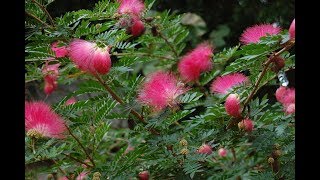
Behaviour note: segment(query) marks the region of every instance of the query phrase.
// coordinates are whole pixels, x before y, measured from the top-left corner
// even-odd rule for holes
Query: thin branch
[[[160,56],[151,54],[143,53],[115,53],[111,55],[120,56],[128,56],[132,55],[130,56],[136,56],[134,55],[148,57],[163,59],[166,60],[173,60],[173,58],[166,57],[164,56]]]
[[[163,40],[164,38],[164,40],[167,44],[172,50],[176,57],[178,57],[178,53],[177,52],[173,46],[163,34],[159,31],[159,35]]]
[[[81,164],[83,164],[89,167],[93,167],[93,166],[88,164],[88,163],[82,161],[74,157],[69,154],[61,153],[64,155],[77,162]]]
[[[25,10],[25,14],[31,17],[39,22],[45,26],[52,28],[53,27],[44,22],[36,16],[26,11]]]
[[[58,166],[58,168],[66,177],[67,175],[67,174],[64,170],[59,167],[61,166]],[[58,163],[53,159],[51,159],[54,164],[58,165]]]
[[[45,12],[49,19],[50,23],[54,26],[55,26],[54,22],[51,16],[45,7],[37,1],[35,0],[31,0],[37,5]]]
[[[124,102],[112,89],[105,83],[104,82],[98,75],[95,76],[97,79],[104,87],[110,94],[113,98],[121,104],[125,104]],[[147,124],[147,123],[141,115],[136,111],[132,109],[131,108],[130,113],[139,119],[142,123]],[[150,133],[151,131],[154,135],[155,134],[159,135],[159,131],[158,133],[155,129],[150,129]]]
[[[233,156],[233,160],[235,163],[236,159],[236,154],[234,148],[231,148],[231,151]]]
[[[77,142],[85,153],[86,155],[92,163],[93,165],[94,167],[95,165],[95,164],[93,160],[87,152],[85,148],[77,137],[75,136],[67,125],[64,126],[67,128],[67,129],[69,133]]]

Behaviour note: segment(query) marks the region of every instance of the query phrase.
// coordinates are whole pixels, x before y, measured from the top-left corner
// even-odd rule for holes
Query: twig
[[[88,163],[82,161],[74,157],[69,154],[61,153],[64,155],[77,162],[81,164],[83,164],[89,167],[93,167],[93,166],[88,164]]]
[[[69,133],[77,142],[85,153],[86,155],[92,163],[93,165],[94,167],[95,165],[95,164],[93,160],[87,152],[85,148],[77,137],[71,132],[70,128],[66,125],[65,126],[67,129]]]
[[[50,23],[54,26],[55,26],[54,22],[51,16],[45,7],[37,1],[35,0],[31,0],[36,4],[45,12],[49,19]]]
[[[26,11],[25,10],[25,14],[33,18],[42,24],[48,27],[52,28],[53,27],[44,22],[36,16]]]
[[[178,57],[178,54],[174,47],[172,45],[164,35],[159,31],[159,35],[163,40],[164,38],[164,40],[167,44],[172,50],[176,57]]]
[[[131,56],[129,55],[133,56],[137,55],[138,56],[142,56],[156,58],[168,60],[173,60],[173,58],[171,58],[163,56],[159,56],[151,54],[143,53],[114,53],[111,55],[120,56],[128,56],[126,55]]]
[[[124,102],[112,89],[105,83],[104,82],[98,75],[95,76],[97,79],[104,87],[110,94],[113,98],[121,104],[125,104]],[[136,111],[132,109],[131,108],[130,113],[139,119],[142,123],[147,124],[147,123],[141,115]],[[155,129],[150,129],[150,133],[151,131],[154,135],[155,134],[159,135],[159,131],[158,133]]]
[[[59,167],[61,166],[58,166],[58,168],[66,177],[67,175],[67,174],[64,170]],[[53,159],[51,159],[54,164],[58,165],[58,163]],[[69,178],[68,177],[68,179],[69,179]]]
[[[231,151],[233,156],[233,160],[235,163],[236,159],[236,154],[234,148],[231,148]]]

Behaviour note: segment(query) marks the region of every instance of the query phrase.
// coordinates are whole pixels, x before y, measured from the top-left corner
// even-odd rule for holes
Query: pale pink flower
[[[287,114],[291,114],[295,113],[295,103],[289,103],[291,104],[286,104],[284,107],[285,113]]]
[[[40,102],[25,102],[25,126],[27,133],[28,136],[30,136],[38,138],[42,137],[57,138],[64,138],[64,137],[63,133],[66,131],[65,122],[61,117],[52,110],[50,106],[43,102],[39,101]]]
[[[226,99],[225,103],[225,107],[227,114],[231,115],[229,116],[237,117],[241,117],[241,113],[240,100],[239,96],[236,94],[230,94]]]
[[[141,172],[140,172],[138,176],[139,178],[139,180],[148,180],[149,178],[149,172],[147,171],[143,171]]]
[[[165,72],[159,71],[148,76],[146,81],[143,85],[139,92],[138,97],[138,101],[139,101],[143,104],[150,106],[156,111],[159,111],[163,109],[167,106],[171,107],[177,104],[178,103],[177,98],[180,95],[186,92],[187,90],[183,85],[182,83],[178,82],[174,75],[169,72]]]
[[[76,178],[76,180],[86,180],[88,177],[89,172],[81,172]]]
[[[295,19],[294,19],[291,24],[289,30],[289,34],[291,39],[294,39],[295,37]]]
[[[212,82],[211,87],[210,89],[212,93],[225,94],[226,94],[233,88],[249,81],[248,79],[249,78],[244,75],[240,73],[232,73],[234,74],[230,74],[218,77]]]
[[[134,36],[136,37],[141,35],[144,32],[145,28],[143,22],[141,20],[134,18],[133,21],[133,23],[131,27],[130,28],[130,33]]]
[[[140,0],[118,0],[119,3],[120,1],[120,7],[119,5],[118,12],[121,14],[127,14],[131,16],[135,16],[140,17],[141,13],[144,11],[145,7],[144,3]]]
[[[78,68],[82,70],[90,73],[94,75],[98,73],[100,74],[104,74],[108,73],[111,67],[111,60],[108,47],[104,48],[102,48],[98,47],[96,43],[83,40],[79,39],[75,39],[70,43],[69,48],[70,49],[69,54],[70,59],[76,64]]]
[[[57,41],[53,43],[52,42],[51,49],[55,54],[55,57],[60,58],[60,57],[64,57],[68,55],[68,50],[66,46],[64,46],[58,47],[58,43]]]
[[[75,97],[72,97],[68,99],[65,103],[65,105],[70,105],[76,103],[77,101]]]
[[[239,129],[244,130],[244,131],[249,132],[253,131],[254,126],[253,121],[248,118],[245,119],[238,123],[238,125]]]
[[[57,89],[58,84],[57,81],[59,74],[59,69],[60,63],[54,64],[49,65],[48,63],[51,61],[47,61],[43,67],[42,70],[42,72],[44,76],[44,81],[45,83],[44,88],[44,92],[48,95],[50,95],[53,91]]]
[[[185,55],[180,61],[178,65],[178,70],[182,78],[187,82],[199,80],[200,76],[201,73],[204,72],[208,71],[212,69],[212,62],[211,58],[213,54],[213,48],[210,44],[205,42],[200,44],[194,49]]]
[[[218,151],[219,156],[224,157],[227,155],[227,150],[224,148],[220,148]]]
[[[212,155],[212,147],[207,144],[204,144],[198,148],[197,153],[210,155],[211,153]]]
[[[255,25],[246,29],[245,30],[242,34],[240,38],[240,42],[244,44],[254,43],[258,43],[261,37],[267,36],[267,34],[272,35],[278,34],[281,30],[281,28],[280,27],[276,27],[271,24],[262,24],[258,25]]]
[[[291,114],[295,112],[295,89],[293,88],[289,88],[282,86],[280,86],[276,91],[276,97],[277,101],[281,103],[284,107],[284,111],[288,114]]]

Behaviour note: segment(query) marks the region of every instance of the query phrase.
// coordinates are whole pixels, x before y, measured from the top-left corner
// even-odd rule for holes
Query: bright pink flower
[[[120,3],[120,7],[119,5],[118,12],[121,14],[127,14],[133,16],[140,17],[141,13],[144,11],[145,7],[144,3],[140,0],[118,0]]]
[[[51,65],[47,64],[51,61],[47,61],[43,67],[42,70],[42,72],[44,76],[44,81],[45,83],[44,88],[44,92],[48,95],[50,95],[53,91],[57,89],[58,83],[57,85],[57,81],[59,74],[59,69],[60,63],[55,64]]]
[[[251,132],[253,130],[254,126],[253,121],[248,118],[245,119],[238,123],[238,125],[239,129],[243,130],[247,132]]]
[[[225,103],[225,107],[227,114],[231,115],[229,116],[237,117],[241,117],[241,113],[240,100],[239,96],[236,94],[230,94],[226,99]]]
[[[227,155],[227,150],[223,148],[220,148],[218,151],[219,156],[224,157]]]
[[[140,172],[138,176],[139,176],[139,180],[148,180],[149,178],[149,172],[147,171],[143,171],[141,172]]]
[[[294,19],[291,24],[289,30],[289,34],[291,39],[294,39],[295,37],[295,19]]]
[[[176,98],[180,95],[186,92],[187,90],[183,85],[182,83],[178,82],[174,75],[170,74],[172,73],[159,71],[148,76],[146,81],[143,85],[142,89],[140,89],[138,96],[138,101],[139,101],[143,104],[151,106],[155,111],[159,111],[163,109],[167,106],[171,107],[177,104],[178,103]]]
[[[51,109],[51,107],[45,103],[40,101],[38,102],[25,102],[25,126],[27,133],[27,135],[32,136],[37,138],[41,137],[58,138],[64,138],[63,134],[66,130],[65,123],[63,119]]]
[[[136,37],[141,35],[144,31],[145,29],[144,25],[142,21],[138,19],[133,19],[133,23],[131,27],[130,26],[130,31],[132,35]]]
[[[276,27],[271,24],[261,24],[259,25],[255,25],[246,29],[242,34],[240,38],[240,42],[244,44],[255,43],[259,42],[260,38],[266,36],[267,34],[272,35],[278,34],[281,30],[281,28],[280,27]]]
[[[200,73],[211,70],[212,66],[212,63],[211,58],[213,53],[213,49],[211,45],[207,43],[201,43],[194,49],[190,52],[185,55],[180,61],[178,65],[178,70],[182,78],[188,82],[198,80],[200,77]]]
[[[75,97],[72,97],[68,99],[65,103],[65,105],[70,105],[76,103],[77,101]]]
[[[89,172],[81,172],[76,178],[76,180],[83,180],[87,179]]]
[[[51,49],[55,54],[55,55],[57,58],[64,57],[68,55],[68,51],[66,46],[64,46],[58,47],[58,43],[57,41],[53,43],[52,42]]]
[[[211,146],[208,145],[208,144],[204,144],[198,148],[197,152],[201,154],[205,154],[209,155],[212,154],[212,150]]]
[[[214,80],[211,85],[211,92],[221,94],[227,94],[233,87],[238,86],[249,81],[247,77],[244,75],[240,73],[232,73],[234,74],[230,74],[222,76],[219,77]]]
[[[82,70],[90,73],[94,75],[98,73],[100,74],[104,74],[108,73],[111,67],[111,60],[108,47],[106,48],[102,48],[98,47],[96,43],[91,42],[79,39],[75,39],[70,43],[69,47],[70,51],[69,54],[70,58],[78,67],[78,68]]]
[[[288,104],[295,103],[295,89],[293,88],[289,88],[282,86],[281,86],[277,89],[276,93],[276,97],[279,102],[285,105]]]

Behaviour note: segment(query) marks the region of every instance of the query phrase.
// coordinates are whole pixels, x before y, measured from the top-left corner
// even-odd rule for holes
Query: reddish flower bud
[[[218,151],[219,156],[224,157],[227,155],[227,150],[223,148],[220,148]]]
[[[241,117],[241,116],[240,99],[238,95],[236,94],[231,94],[226,98],[225,107],[226,111],[230,116],[237,117]]]
[[[198,150],[196,151],[201,154],[205,154],[210,155],[212,153],[212,149],[211,146],[210,146],[206,144],[202,144],[204,145],[200,146]]]
[[[133,19],[133,24],[130,28],[130,31],[132,35],[136,37],[141,35],[144,31],[145,29],[144,25],[142,21],[138,19]]]
[[[277,57],[273,59],[273,62],[271,68],[272,71],[277,73],[278,71],[282,69],[285,65],[285,61],[284,59],[280,57]]]
[[[244,130],[247,132],[251,132],[253,130],[254,126],[253,121],[247,118],[248,119],[245,119],[238,123],[238,125],[239,129]]]
[[[139,176],[139,180],[148,180],[149,178],[149,172],[147,171],[143,171],[141,172],[140,172],[138,176]]]
[[[294,39],[295,37],[295,19],[294,19],[291,24],[289,30],[290,39]]]

